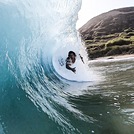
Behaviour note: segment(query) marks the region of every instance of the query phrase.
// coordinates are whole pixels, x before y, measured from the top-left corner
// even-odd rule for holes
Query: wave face
[[[19,134],[30,133],[34,134],[41,133],[39,134],[46,133],[80,133],[80,132],[68,116],[73,113],[74,116],[76,116],[82,120],[88,120],[87,117],[83,117],[83,114],[68,103],[67,95],[64,91],[64,88],[68,86],[68,81],[62,81],[60,75],[58,75],[53,66],[52,60],[55,52],[60,48],[70,45],[78,52],[80,47],[81,42],[76,29],[77,14],[80,9],[81,5],[81,0],[21,0],[0,0],[0,69],[0,129],[0,133]]]

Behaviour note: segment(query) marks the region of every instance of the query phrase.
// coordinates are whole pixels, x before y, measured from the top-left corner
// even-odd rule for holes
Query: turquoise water
[[[75,27],[76,25],[78,11],[80,10],[81,4],[81,0],[76,0],[72,1],[66,0],[51,0],[47,1],[39,0],[40,1],[32,0],[25,1],[19,0],[5,0],[4,2],[0,0],[0,134],[89,134],[93,133],[100,134],[134,134],[133,124],[134,126],[134,79],[133,75],[134,67],[134,59],[115,60],[103,61],[89,61],[89,69],[92,73],[91,79],[87,83],[73,82],[61,79],[63,78],[56,74],[52,63],[52,59],[56,50],[57,50],[63,46],[66,47],[71,44],[77,48],[81,45],[79,36]]]

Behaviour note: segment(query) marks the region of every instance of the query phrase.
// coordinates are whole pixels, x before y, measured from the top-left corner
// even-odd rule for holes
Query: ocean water
[[[81,6],[81,0],[37,0],[3,0],[5,1],[0,0],[0,134],[93,134],[91,133],[100,134],[134,134],[134,78],[133,74],[134,70],[134,59],[111,60],[93,61],[87,61],[87,56],[76,28],[76,24],[78,17],[78,12]],[[55,68],[54,58],[59,56],[59,52],[65,56],[70,49],[76,52],[76,54],[81,53],[85,61],[85,66],[88,67],[87,74],[81,73],[74,79],[75,74],[71,76],[68,71],[65,79],[62,75],[64,71],[56,69]],[[85,78],[84,82],[80,81]]]

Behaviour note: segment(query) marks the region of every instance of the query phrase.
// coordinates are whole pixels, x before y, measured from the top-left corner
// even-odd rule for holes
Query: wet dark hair
[[[74,54],[72,55],[76,56],[75,52],[71,51],[69,51],[68,56],[70,56],[70,54]]]

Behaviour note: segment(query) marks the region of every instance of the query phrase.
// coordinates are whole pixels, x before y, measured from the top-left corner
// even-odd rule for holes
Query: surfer
[[[75,63],[76,59],[76,55],[75,52],[71,51],[69,51],[68,56],[66,60],[66,67],[69,71],[70,70],[75,73],[76,71],[76,67],[72,68],[71,69],[71,65]]]

